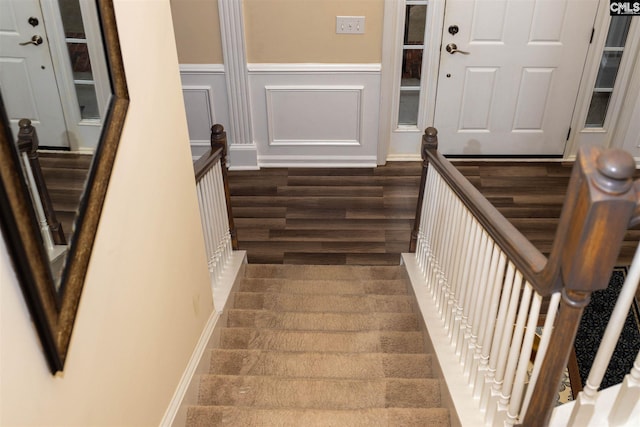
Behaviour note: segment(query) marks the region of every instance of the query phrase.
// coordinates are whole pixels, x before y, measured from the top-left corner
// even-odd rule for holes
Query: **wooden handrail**
[[[19,120],[19,129],[17,141],[18,148],[21,153],[26,153],[27,155],[32,172],[41,201],[47,223],[51,232],[53,242],[57,245],[67,245],[62,226],[57,219],[41,168],[38,152],[39,143],[36,129],[28,118]]]
[[[219,124],[214,124],[211,129],[211,140],[210,138],[211,149],[197,160],[194,164],[194,170],[197,184],[205,174],[219,161],[221,162],[221,167],[229,225],[233,251],[239,249],[237,234],[232,212],[230,192],[228,180],[227,163],[226,157],[227,153],[227,136],[223,126]]]
[[[548,259],[505,218],[481,194],[437,149],[437,130],[427,127],[422,142],[423,173],[415,223],[410,248],[415,250],[422,207],[425,179],[428,167],[434,167],[451,188],[538,293],[545,296],[557,291],[562,291],[561,307],[555,322],[551,342],[522,425],[531,426],[543,426],[548,423],[563,370],[567,363],[584,307],[588,304],[592,292],[606,287],[627,228],[638,219],[640,186],[631,180],[636,166],[630,155],[620,150],[608,150],[604,152],[597,147],[581,148],[574,166],[551,253]]]

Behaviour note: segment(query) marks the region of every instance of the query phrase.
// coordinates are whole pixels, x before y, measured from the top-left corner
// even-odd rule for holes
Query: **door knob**
[[[471,53],[470,52],[462,51],[463,50],[458,50],[457,46],[455,43],[451,43],[446,46],[446,51],[451,54],[453,54],[458,53],[467,55]]]
[[[31,40],[24,42],[18,44],[22,46],[23,46],[32,44],[37,46],[43,43],[43,38],[39,35],[34,35],[31,39]]]

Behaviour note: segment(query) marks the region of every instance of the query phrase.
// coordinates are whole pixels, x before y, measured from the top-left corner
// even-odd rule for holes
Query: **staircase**
[[[432,356],[426,353],[418,316],[414,311],[415,300],[408,293],[408,282],[400,267],[261,265],[249,263],[233,299],[233,307],[228,313],[228,325],[221,330],[220,347],[212,351],[209,374],[200,378],[199,404],[188,409],[187,426],[449,426],[449,411],[441,407],[440,382],[431,370]]]

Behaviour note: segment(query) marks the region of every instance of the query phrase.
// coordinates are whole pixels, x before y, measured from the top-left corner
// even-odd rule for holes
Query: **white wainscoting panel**
[[[224,74],[224,66],[216,64],[180,64],[180,70],[183,95],[187,119],[192,156],[194,160],[203,155],[210,146],[210,130],[212,125],[218,123],[227,128],[229,121],[226,86]]]
[[[262,167],[304,166],[309,167],[374,167],[377,162],[380,83],[380,64],[249,64],[249,78],[251,94],[251,105],[258,165]]]

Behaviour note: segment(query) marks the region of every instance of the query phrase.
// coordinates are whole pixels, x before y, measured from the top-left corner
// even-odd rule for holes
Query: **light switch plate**
[[[365,30],[365,16],[336,16],[336,34],[364,34]]]

